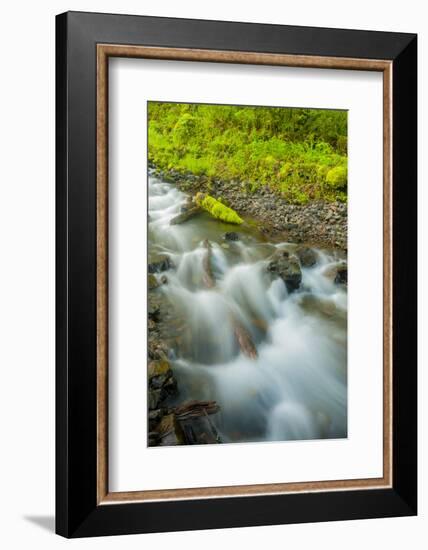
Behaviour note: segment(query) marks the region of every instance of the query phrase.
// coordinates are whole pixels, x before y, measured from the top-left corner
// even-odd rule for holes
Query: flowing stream
[[[170,220],[178,214],[188,197],[174,186],[149,175],[149,260],[157,254],[168,254],[173,267],[164,273],[155,274],[159,280],[166,275],[168,281],[159,288],[168,302],[170,330],[175,335],[176,349],[170,358],[179,389],[178,403],[188,399],[215,400],[221,409],[214,419],[222,442],[267,441],[347,437],[347,297],[346,288],[335,283],[328,274],[340,259],[337,253],[317,250],[317,263],[311,268],[302,268],[302,283],[297,291],[288,293],[283,279],[272,277],[267,268],[270,258],[279,248],[294,253],[295,243],[266,243],[258,230],[225,224],[203,213],[179,225],[170,225]],[[234,328],[237,321],[249,335],[257,348],[258,358],[246,357],[238,344]],[[205,288],[203,260],[207,253],[206,238],[211,246],[211,266],[215,282],[214,288]],[[238,232],[239,240],[226,242],[224,235],[228,231]]]

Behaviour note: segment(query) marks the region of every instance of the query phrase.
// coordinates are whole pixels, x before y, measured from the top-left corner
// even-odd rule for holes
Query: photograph
[[[147,221],[147,330],[147,404],[148,410],[147,443],[149,447],[187,445],[277,442],[348,438],[347,338],[348,172],[348,111],[341,110],[275,106],[235,105],[147,101],[147,183],[148,208]]]

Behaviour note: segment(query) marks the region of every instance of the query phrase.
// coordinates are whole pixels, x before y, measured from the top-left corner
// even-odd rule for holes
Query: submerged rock
[[[226,232],[224,235],[224,239],[227,241],[237,241],[239,240],[239,236],[238,233],[234,232]]]
[[[169,256],[164,254],[160,254],[155,257],[148,265],[148,270],[150,274],[157,273],[165,271],[169,269],[173,266],[172,262]]]
[[[284,251],[277,251],[273,256],[268,266],[268,271],[282,278],[286,285],[288,291],[291,292],[299,288],[302,280],[302,275],[300,265],[296,257],[290,256],[288,252]]]

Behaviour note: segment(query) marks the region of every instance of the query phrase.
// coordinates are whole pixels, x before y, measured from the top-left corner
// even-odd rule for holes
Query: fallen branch
[[[190,208],[179,214],[170,220],[170,225],[175,225],[183,223],[196,215],[201,213],[202,209],[198,206],[193,206],[195,207]]]
[[[239,346],[242,352],[248,357],[252,359],[257,359],[258,353],[255,345],[250,334],[246,328],[234,317],[232,317],[232,322],[235,336],[237,340]]]
[[[191,418],[196,418],[212,414],[219,412],[220,408],[216,402],[217,401],[200,401],[192,400],[194,401],[189,401],[179,406],[174,409],[174,413],[179,421]]]
[[[202,260],[202,265],[203,271],[202,280],[204,284],[207,288],[213,288],[215,285],[215,280],[212,272],[211,263],[212,253],[212,249],[211,245],[207,239],[203,241],[203,246],[207,249]]]

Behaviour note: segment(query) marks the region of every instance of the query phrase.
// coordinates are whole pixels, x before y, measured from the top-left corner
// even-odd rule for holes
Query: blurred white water
[[[187,197],[173,186],[149,176],[149,254],[169,254],[174,267],[167,272],[168,283],[161,287],[176,318],[182,320],[182,343],[172,363],[180,391],[180,399],[212,399],[219,403],[222,411],[215,420],[223,442],[333,438],[347,437],[346,319],[347,294],[345,289],[330,279],[328,270],[340,261],[331,254],[319,251],[316,265],[302,270],[302,283],[299,290],[289,294],[281,278],[272,279],[267,269],[269,258],[278,247],[293,250],[294,245],[286,243],[278,245],[261,242],[250,232],[223,224],[203,214],[179,225],[170,225],[171,219],[179,213]],[[237,322],[250,334],[258,352],[257,359],[248,358],[240,350],[233,331]],[[203,259],[207,252],[204,242],[207,238],[212,246],[211,265],[216,284],[208,290],[203,283]],[[239,240],[225,242],[225,231],[239,231]]]

